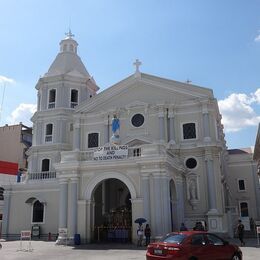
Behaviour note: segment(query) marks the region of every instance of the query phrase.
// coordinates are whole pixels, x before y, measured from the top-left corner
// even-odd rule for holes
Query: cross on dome
[[[139,68],[142,64],[137,58],[133,64],[136,68],[135,74],[136,73],[140,73]]]
[[[71,39],[71,38],[75,36],[76,35],[72,34],[71,29],[69,27],[69,32],[65,33],[66,36]]]

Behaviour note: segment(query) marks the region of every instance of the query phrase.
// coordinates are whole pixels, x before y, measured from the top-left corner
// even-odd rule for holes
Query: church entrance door
[[[103,180],[99,183],[96,186],[92,193],[92,199],[94,202],[94,227],[93,238],[94,242],[105,242],[124,243],[131,242],[132,224],[132,215],[131,196],[128,188],[122,181],[115,178],[111,178],[109,179]]]

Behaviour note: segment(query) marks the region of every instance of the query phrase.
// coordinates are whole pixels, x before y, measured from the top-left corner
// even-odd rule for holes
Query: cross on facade
[[[65,35],[69,38],[71,38],[75,36],[75,35],[71,33],[71,29],[70,28],[68,33],[65,33]]]
[[[142,64],[137,58],[136,61],[132,64],[136,67],[136,71],[135,72],[137,73],[141,72],[139,70],[140,65],[142,65]]]

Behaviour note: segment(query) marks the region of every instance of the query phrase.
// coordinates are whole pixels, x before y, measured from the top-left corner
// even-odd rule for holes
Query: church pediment
[[[166,79],[160,78],[146,74],[141,74],[141,77],[137,78],[133,75],[123,80],[93,97],[89,103],[83,104],[77,108],[77,112],[87,112],[108,111],[119,108],[130,109],[134,107],[146,107],[150,104],[179,104],[188,101],[208,98],[212,98],[213,96],[212,90],[188,84]]]

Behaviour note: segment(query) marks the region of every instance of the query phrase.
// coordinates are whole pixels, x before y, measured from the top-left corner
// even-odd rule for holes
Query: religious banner
[[[93,159],[97,161],[106,160],[111,160],[126,159],[128,156],[128,146],[126,145],[119,145],[117,146],[109,146],[99,147],[94,151],[94,155]]]

